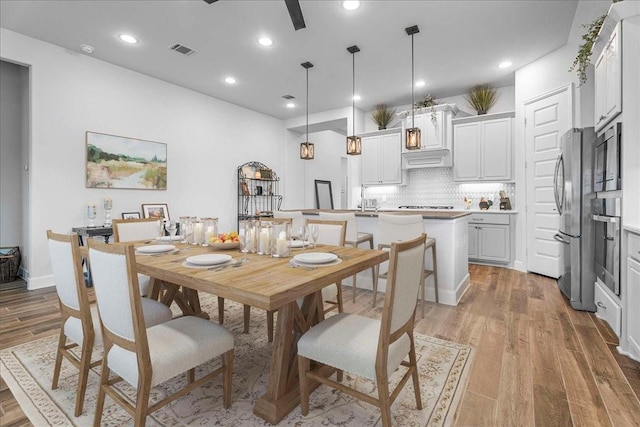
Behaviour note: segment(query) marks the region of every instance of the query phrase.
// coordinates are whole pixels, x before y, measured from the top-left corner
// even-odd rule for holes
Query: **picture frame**
[[[334,209],[331,181],[323,180],[315,180],[315,189],[316,209]]]
[[[155,218],[159,219],[161,218],[166,222],[170,222],[170,217],[168,208],[168,204],[164,204],[141,204],[142,208],[143,218]]]
[[[122,212],[122,219],[141,219],[140,212]]]
[[[86,188],[92,188],[163,190],[167,190],[167,144],[139,139],[87,131],[85,152],[86,158]]]
[[[259,171],[261,179],[266,180],[271,180],[273,179],[273,175],[272,170],[268,169],[260,169]]]

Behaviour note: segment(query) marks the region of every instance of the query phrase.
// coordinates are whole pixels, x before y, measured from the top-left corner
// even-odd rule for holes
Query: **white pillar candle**
[[[205,234],[205,239],[204,243],[207,244],[212,244],[216,238],[217,237],[215,233],[215,227],[213,226],[208,226],[206,231]]]
[[[283,238],[278,238],[276,244],[276,254],[280,256],[284,256],[287,255],[288,250],[287,249],[287,240]]]
[[[260,234],[259,241],[259,252],[264,254],[268,254],[269,252],[270,239],[268,230],[262,230]]]
[[[202,223],[196,223],[194,227],[194,231],[193,240],[194,244],[201,244],[203,230],[203,226]]]

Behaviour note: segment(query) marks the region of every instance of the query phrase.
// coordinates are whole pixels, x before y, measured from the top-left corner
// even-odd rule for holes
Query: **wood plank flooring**
[[[592,314],[572,310],[560,293],[554,279],[488,266],[470,265],[471,286],[456,307],[427,303],[424,320],[418,316],[416,332],[474,346],[476,352],[466,391],[457,413],[456,425],[465,426],[640,426],[640,364],[616,353],[617,338],[607,326]],[[14,345],[58,333],[58,311],[56,294],[51,290],[27,291],[23,288],[0,290],[0,348],[8,348]],[[30,425],[3,380],[0,384],[0,426]],[[375,309],[371,309],[371,291],[359,290],[355,305],[349,297],[345,301],[345,311],[376,317],[381,313],[381,304]]]

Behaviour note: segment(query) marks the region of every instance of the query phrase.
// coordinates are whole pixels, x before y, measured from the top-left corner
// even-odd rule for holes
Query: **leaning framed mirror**
[[[316,208],[319,209],[334,209],[333,199],[332,192],[331,181],[321,180],[315,180],[315,186]]]

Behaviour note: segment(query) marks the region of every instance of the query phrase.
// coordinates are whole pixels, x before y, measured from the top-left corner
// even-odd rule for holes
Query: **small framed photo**
[[[143,218],[154,218],[158,219],[162,218],[166,222],[170,221],[170,218],[167,204],[142,204],[142,208]]]
[[[122,219],[141,219],[140,213],[138,212],[123,212],[122,215]]]

